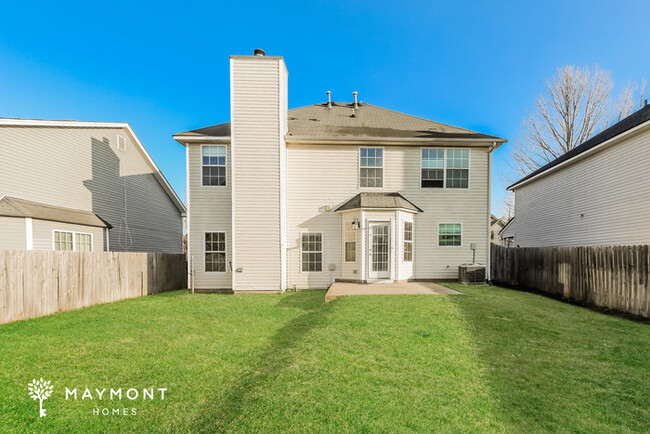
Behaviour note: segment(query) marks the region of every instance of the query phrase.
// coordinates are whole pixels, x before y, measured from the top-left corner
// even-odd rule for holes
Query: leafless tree
[[[610,97],[614,85],[610,73],[597,67],[593,69],[565,66],[557,70],[557,75],[545,83],[545,93],[537,98],[534,105],[534,110],[529,113],[523,121],[523,138],[514,145],[511,164],[517,175],[526,175],[579,145],[597,132],[607,122],[610,111]]]
[[[647,81],[644,79],[639,83],[634,83],[629,80],[626,87],[621,92],[614,102],[613,113],[613,120],[608,124],[613,124],[623,119],[631,114],[645,105],[645,101],[648,97],[646,90]]]

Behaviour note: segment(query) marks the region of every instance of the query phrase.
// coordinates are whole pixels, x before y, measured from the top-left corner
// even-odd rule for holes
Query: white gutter
[[[190,143],[203,143],[207,142],[216,143],[222,143],[227,144],[231,142],[231,138],[229,136],[225,137],[209,136],[195,136],[173,135],[174,140],[185,146]]]
[[[453,138],[442,138],[438,139],[426,138],[396,139],[388,139],[384,137],[371,137],[361,138],[354,136],[346,136],[338,137],[334,139],[330,138],[315,138],[311,136],[296,136],[286,135],[284,141],[288,144],[332,144],[355,145],[375,145],[379,144],[392,145],[411,145],[416,144],[420,145],[459,142],[459,147],[468,143],[475,143],[479,146],[491,146],[495,143],[504,143],[508,141],[502,138],[497,141],[488,142],[489,139]]]

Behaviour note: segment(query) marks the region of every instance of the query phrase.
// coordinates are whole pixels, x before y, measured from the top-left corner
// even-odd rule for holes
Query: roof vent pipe
[[[332,107],[331,96],[331,91],[327,91],[326,93],[328,98],[327,107],[330,108]]]
[[[358,93],[355,91],[351,94],[353,94],[354,100],[354,108],[357,109],[358,109],[358,104],[357,97]]]
[[[264,57],[266,53],[265,52],[264,50],[260,48],[256,48],[254,51],[254,56],[259,56]]]

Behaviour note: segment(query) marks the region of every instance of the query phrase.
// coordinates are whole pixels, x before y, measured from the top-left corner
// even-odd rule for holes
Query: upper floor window
[[[202,146],[202,186],[226,186],[226,146]]]
[[[440,188],[444,187],[444,149],[422,149],[421,176],[421,186],[425,188]]]
[[[359,187],[383,187],[383,148],[360,148],[360,170],[359,174],[360,178]]]
[[[446,188],[468,188],[469,178],[469,150],[465,149],[447,149],[447,159]]]
[[[421,162],[421,188],[468,188],[469,182],[469,150],[465,149],[430,149],[426,148],[422,149]]]

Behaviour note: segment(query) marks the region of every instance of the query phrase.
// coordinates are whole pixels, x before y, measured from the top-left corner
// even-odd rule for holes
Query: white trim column
[[[29,250],[33,250],[33,223],[32,218],[28,217],[25,219],[26,231],[25,229],[26,241],[26,249]]]

